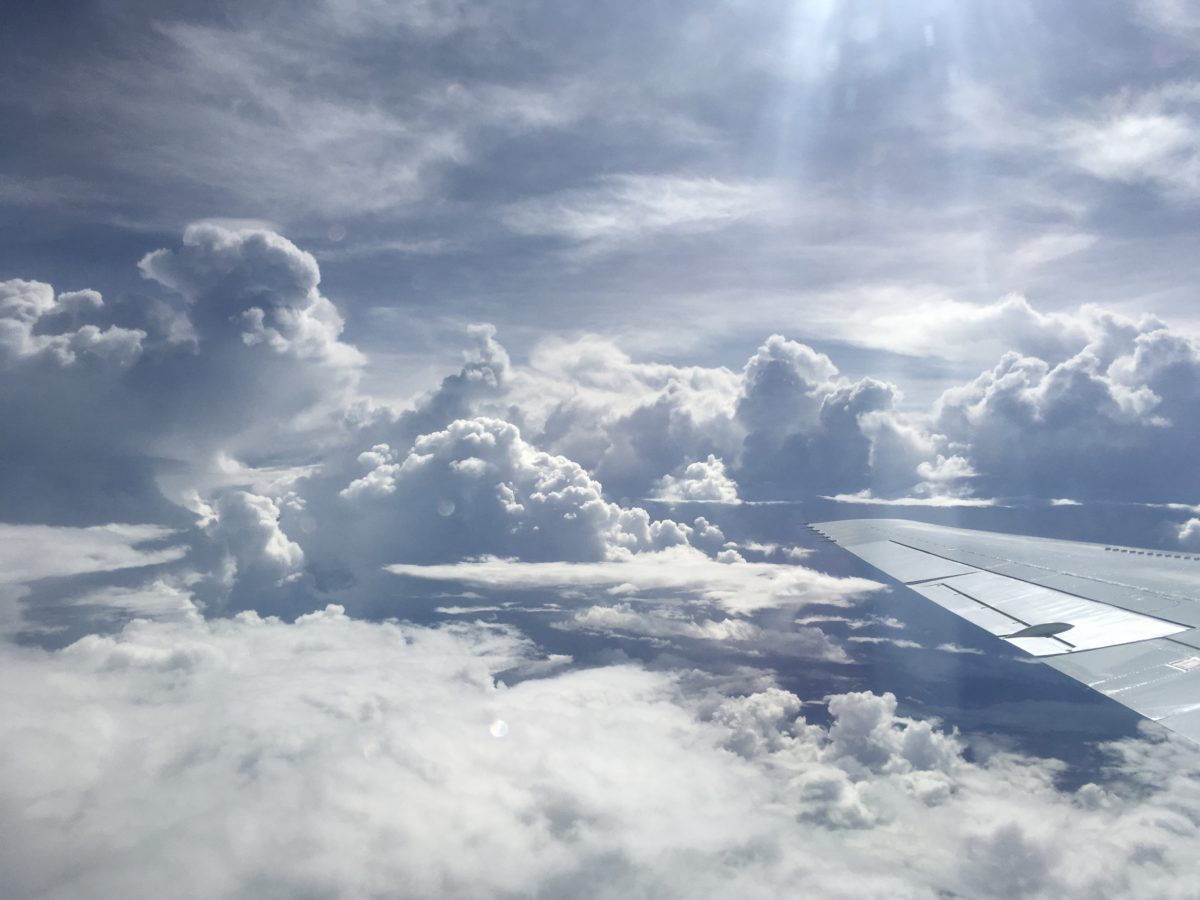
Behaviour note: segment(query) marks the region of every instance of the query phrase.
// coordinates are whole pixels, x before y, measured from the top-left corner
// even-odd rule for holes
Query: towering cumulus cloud
[[[323,443],[347,415],[362,356],[338,338],[343,323],[334,305],[318,292],[319,273],[314,259],[275,233],[199,225],[187,229],[181,249],[151,252],[140,264],[144,275],[172,289],[161,301],[126,301],[110,313],[135,326],[103,325],[111,310],[93,290],[55,296],[50,286],[32,282],[6,282],[0,297],[6,370],[0,400],[6,421],[13,423],[1,438],[9,463],[0,477],[9,503],[31,507],[23,515],[35,517],[36,498],[25,495],[34,482],[55,493],[72,484],[77,496],[55,505],[68,508],[118,506],[132,515],[162,514],[159,489],[146,482],[159,473],[177,474],[161,463],[169,457],[198,470],[181,482],[190,485],[204,468],[215,468],[219,454],[296,459],[314,443]]]
[[[211,442],[233,455],[264,450],[270,436],[282,428],[292,439],[311,430],[337,424],[351,398],[361,360],[359,352],[338,339],[344,325],[335,305],[319,293],[320,272],[314,258],[277,234],[258,230],[237,230],[207,224],[188,227],[181,248],[151,252],[140,262],[141,273],[182,296],[196,352],[164,354],[154,375],[168,380],[161,401],[171,400],[181,414],[164,440],[183,435],[189,441]]]
[[[1137,322],[1106,316],[1093,323],[1094,333],[1066,358],[1048,360],[1011,353],[967,385],[946,391],[935,411],[937,427],[969,447],[969,454],[986,489],[1045,497],[1054,487],[1069,496],[1167,502],[1195,494],[1199,487],[1191,457],[1200,409],[1200,343],[1153,320]],[[1009,444],[1002,449],[999,436],[1009,435]]]

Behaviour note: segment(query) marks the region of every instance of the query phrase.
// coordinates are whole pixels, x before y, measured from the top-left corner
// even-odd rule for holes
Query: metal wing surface
[[[858,519],[809,525],[817,534],[837,544],[941,606],[1116,701],[1194,741],[1200,740],[1200,556],[1126,547],[967,530],[898,519]]]

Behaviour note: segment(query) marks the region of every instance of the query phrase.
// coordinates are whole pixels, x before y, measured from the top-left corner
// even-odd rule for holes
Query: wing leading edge
[[[1101,693],[1200,744],[1200,556],[953,528],[900,519],[859,519],[808,525],[818,535],[840,546],[930,600]]]

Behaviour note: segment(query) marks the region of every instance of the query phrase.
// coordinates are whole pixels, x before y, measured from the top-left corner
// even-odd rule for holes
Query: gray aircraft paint
[[[968,530],[899,519],[858,519],[814,524],[808,527],[929,599],[1076,680],[1193,741],[1200,742],[1200,556],[1127,547]]]

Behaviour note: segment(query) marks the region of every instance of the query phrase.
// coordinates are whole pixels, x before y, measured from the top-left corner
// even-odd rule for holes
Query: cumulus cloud
[[[222,542],[240,570],[254,572],[264,572],[275,578],[285,577],[298,571],[304,562],[304,551],[279,528],[280,508],[270,497],[255,494],[245,491],[231,491],[221,496],[216,506],[215,520],[210,526],[210,531],[218,541]]]
[[[490,552],[514,552],[528,559],[590,560],[687,543],[687,530],[670,520],[654,521],[641,508],[624,508],[605,499],[600,484],[575,461],[537,449],[523,439],[516,425],[489,417],[453,421],[443,430],[421,435],[403,457],[382,444],[358,457],[366,472],[342,489],[341,497],[370,528],[401,527],[416,542],[423,522],[429,552],[461,556]]]
[[[615,496],[652,496],[666,500],[701,499],[766,499],[793,498],[823,491],[860,491],[874,486],[886,496],[921,490],[931,495],[964,494],[965,471],[955,472],[945,462],[954,460],[940,436],[902,418],[896,408],[901,395],[896,386],[867,377],[853,382],[841,375],[831,358],[801,343],[773,334],[753,353],[740,372],[636,363],[608,343],[593,340],[572,343],[554,342],[536,354],[528,375],[513,378],[527,395],[531,385],[545,386],[535,393],[553,401],[528,419],[536,439],[580,459]]]
[[[1057,363],[1015,353],[1006,354],[996,366],[963,387],[946,390],[935,408],[935,427],[963,449],[981,492],[1010,496],[1059,497],[1168,501],[1182,490],[1191,493],[1198,487],[1190,481],[1189,448],[1193,443],[1200,372],[1200,349],[1194,339],[1154,322],[1115,321],[1114,330],[1095,339],[1071,357]]]
[[[1188,75],[1198,16],[1177,0],[1154,0],[1116,19],[996,3],[981,16],[939,2],[881,13],[865,4],[739,3],[592,9],[583,29],[573,16],[506,2],[325,0],[299,12],[251,2],[214,17],[156,4],[154,17],[92,3],[62,23],[18,15],[4,66],[17,75],[1,196],[35,211],[7,248],[8,258],[56,273],[53,280],[0,283],[0,516],[0,595],[23,643],[0,642],[0,869],[13,896],[450,896],[1191,897],[1197,877],[1196,752],[1153,736],[1109,747],[1103,785],[1064,789],[1057,763],[981,748],[887,694],[847,691],[873,641],[926,652],[931,663],[982,668],[977,652],[854,606],[879,586],[779,562],[835,558],[788,544],[793,523],[812,499],[963,508],[1027,497],[1031,516],[1078,517],[1056,497],[1162,505],[1160,537],[1200,549],[1196,340],[1159,321],[1064,305],[1073,294],[1169,307],[1200,178],[1200,94]],[[403,369],[421,330],[474,321],[482,308],[502,321],[466,328],[466,359],[403,409],[370,398],[353,335]],[[143,258],[136,290],[79,290],[78,268],[217,205],[287,224],[235,219],[200,221]],[[713,504],[702,520],[655,520],[637,498]],[[334,305],[345,299],[407,306],[414,333],[376,329],[380,311]],[[494,619],[439,627],[356,620],[331,601],[376,615]],[[380,362],[370,382],[388,396],[412,393]],[[1059,53],[1072,41],[1103,36],[1102,53]],[[1124,55],[1137,70],[1127,89],[1096,99],[1120,81]],[[1018,295],[975,301],[1021,284],[1052,313]],[[654,670],[614,663],[627,652],[652,656]],[[527,621],[544,650],[502,620]],[[822,631],[827,623],[850,634],[842,649]],[[545,330],[597,327],[621,338]],[[831,670],[838,694],[811,685]],[[931,383],[951,387],[930,410]]]
[[[1133,319],[1087,305],[1072,313],[1041,313],[1015,294],[983,307],[949,302],[914,311],[889,329],[903,345],[905,333],[981,355],[996,352],[1001,362],[962,386],[949,388],[927,414],[904,406],[897,386],[870,378],[847,380],[828,356],[776,334],[764,342],[739,372],[641,365],[605,342],[549,343],[529,368],[513,371],[511,397],[536,443],[553,446],[581,461],[615,496],[652,496],[667,500],[731,498],[730,487],[743,499],[773,499],[820,494],[846,501],[931,506],[982,506],[1020,497],[1051,500],[1066,493],[1083,501],[1100,497],[1165,501],[1171,474],[1182,470],[1194,409],[1197,350],[1194,340],[1152,317]],[[1130,469],[1134,458],[1157,459],[1161,464]],[[719,461],[732,485],[723,486],[714,468]],[[1128,470],[1128,476],[1115,480],[1110,473]],[[1073,453],[1087,447],[1081,462]]]
[[[901,397],[898,387],[868,377],[853,383],[842,376],[829,358],[804,345],[775,335],[768,339],[746,364],[736,415],[745,435],[735,472],[744,497],[752,491],[759,498],[797,497],[817,493],[872,491],[884,497],[924,494],[931,496],[956,496],[970,493],[962,481],[972,473],[964,466],[955,467],[944,438],[920,420],[900,415],[896,407]]]
[[[699,502],[738,503],[737,486],[727,473],[724,461],[710,453],[707,459],[690,463],[679,472],[665,475],[657,484],[653,495],[655,499],[673,502]]]
[[[315,259],[278,234],[266,230],[201,223],[186,228],[181,248],[154,251],[138,264],[144,276],[179,293],[187,302],[187,314],[203,349],[194,358],[202,370],[177,375],[176,392],[193,391],[195,403],[206,412],[207,423],[224,425],[225,450],[234,454],[248,444],[246,431],[261,438],[258,427],[288,425],[293,430],[328,424],[345,414],[344,407],[351,401],[363,359],[357,350],[339,339],[344,323],[335,305],[319,292],[320,273]],[[249,403],[255,404],[254,427],[250,427]],[[241,417],[234,431],[233,414]],[[172,363],[184,368],[184,360]]]
[[[857,341],[896,351],[976,362],[995,358],[1007,351],[1015,351],[1057,363],[1077,352],[1112,324],[1113,316],[1096,308],[1085,306],[1076,313],[1038,311],[1024,295],[1014,293],[985,304],[970,303],[944,296],[920,297],[899,304],[894,295],[885,295],[886,303],[865,305],[861,312],[850,314]],[[903,312],[897,312],[897,306],[903,306]]]
[[[190,489],[207,489],[213,481],[201,475],[219,460],[267,456],[309,463],[316,447],[335,441],[343,422],[359,417],[354,390],[363,358],[339,337],[343,323],[333,303],[319,293],[319,271],[312,257],[272,231],[207,223],[188,227],[180,248],[155,251],[142,259],[142,274],[167,290],[162,298],[124,297],[109,305],[93,290],[59,294],[40,282],[6,282],[0,314],[5,372],[0,388],[0,411],[11,426],[0,435],[0,445],[9,464],[0,475],[10,514],[37,520],[39,506],[72,511],[78,525],[110,521],[115,507],[131,521],[168,517],[171,503],[183,503]]]
[[[850,502],[938,506],[985,506],[1014,497],[1038,497],[1047,501],[1067,493],[1085,501],[1123,490],[1124,499],[1145,498],[1148,479],[1179,471],[1190,435],[1197,353],[1193,340],[1151,317],[1134,320],[1088,306],[1073,314],[1041,314],[1018,296],[981,309],[963,306],[931,330],[956,345],[1014,346],[994,369],[959,387],[948,389],[928,414],[903,407],[897,386],[869,378],[846,380],[829,357],[776,334],[762,344],[740,373],[639,364],[603,341],[548,345],[529,368],[509,368],[507,393],[489,396],[492,409],[501,410],[504,396],[529,431],[529,440],[579,459],[611,495],[686,500],[773,499],[819,494]],[[1173,462],[1120,480],[1105,474],[1128,467],[1133,451]],[[1082,466],[1073,459],[1072,447],[1088,447]],[[1165,483],[1150,491],[1165,498]]]
[[[737,412],[739,419],[756,433],[770,436],[775,429],[796,429],[814,421],[820,409],[825,387],[833,381],[838,372],[829,357],[807,346],[776,334],[769,337],[745,364],[742,389]]]
[[[436,388],[422,396],[413,408],[404,411],[398,416],[391,439],[398,435],[409,440],[419,434],[442,429],[454,420],[468,418],[487,412],[501,417],[514,412],[508,394],[513,376],[513,370],[508,353],[497,339],[495,326],[484,323],[466,327],[466,335],[472,346],[464,355],[463,364],[459,371],[444,377]]]
[[[527,362],[515,364],[491,325],[472,326],[464,365],[404,411],[376,406],[356,392],[363,357],[341,338],[342,316],[323,293],[316,259],[279,235],[253,224],[205,222],[187,228],[180,247],[152,252],[140,264],[147,278],[168,290],[176,307],[169,328],[142,311],[139,353],[115,375],[86,377],[59,363],[39,404],[10,387],[0,397],[23,435],[90,432],[97,442],[87,453],[102,472],[92,504],[99,505],[120,471],[138,472],[137,510],[181,506],[205,525],[238,496],[260,496],[281,537],[243,542],[265,548],[257,565],[226,551],[248,582],[284,581],[304,569],[317,574],[319,585],[351,585],[388,562],[451,562],[488,553],[531,561],[597,561],[688,544],[733,561],[739,552],[702,527],[653,518],[623,497],[724,503],[823,496],[851,502],[931,506],[982,506],[1006,497],[1112,497],[1163,502],[1189,488],[1170,473],[1187,472],[1200,355],[1193,340],[1150,318],[1135,321],[1089,307],[1075,314],[1041,314],[1019,296],[979,309],[953,305],[939,327],[953,343],[1004,341],[1020,348],[968,383],[948,390],[928,413],[906,407],[897,385],[871,378],[847,379],[829,356],[781,335],[769,336],[740,369],[639,362],[600,338],[549,339],[535,346]],[[47,286],[23,282],[9,291],[13,321],[52,319],[61,336],[107,308],[93,291],[55,296]],[[32,438],[8,436],[17,465],[6,492],[22,484],[65,484],[62,471]],[[1139,456],[1154,462],[1126,478],[1111,477]],[[210,528],[205,533],[217,544],[234,545]]]
[[[134,363],[141,353],[145,331],[112,325],[102,328],[86,320],[104,307],[101,294],[89,290],[63,293],[56,296],[51,285],[40,282],[14,279],[0,282],[0,367],[12,367],[15,363],[46,359],[60,366],[73,366],[83,359],[122,368]]]
[[[222,422],[210,405],[214,398],[242,413],[248,400],[256,403],[261,416],[277,423],[288,414],[303,424],[349,401],[363,359],[356,349],[340,340],[343,322],[334,304],[319,292],[320,273],[315,258],[276,233],[263,229],[203,223],[187,227],[180,248],[159,250],[146,255],[138,265],[144,276],[180,294],[200,348],[194,358],[203,370],[191,373],[207,393],[212,420]],[[235,395],[228,381],[235,376],[253,384],[254,391]]]
[[[355,621],[333,606],[286,624],[249,613],[228,620],[135,623],[108,637],[92,636],[56,653],[5,647],[0,707],[10,735],[0,767],[6,840],[0,852],[13,896],[122,896],[150,889],[163,896],[259,893],[383,894],[403,884],[416,893],[698,896],[728,894],[768,897],[800,888],[824,896],[1119,896],[1135,889],[1160,895],[1184,894],[1192,882],[1196,754],[1173,743],[1129,742],[1112,748],[1114,782],[1073,792],[1054,787],[1054,764],[1002,753],[969,762],[956,735],[898,714],[895,697],[863,692],[828,697],[829,726],[806,723],[799,697],[766,683],[732,695],[716,689],[717,682],[623,665],[555,673],[507,685],[493,675],[535,658],[530,644],[508,629],[471,625],[436,629]]]
[[[569,342],[551,337],[540,342],[533,352],[527,372],[515,379],[515,397],[538,443],[587,465],[615,496],[646,496],[654,481],[688,461],[735,454],[742,438],[732,418],[740,381],[738,374],[724,367],[681,366],[636,361],[609,340],[586,336]]]

